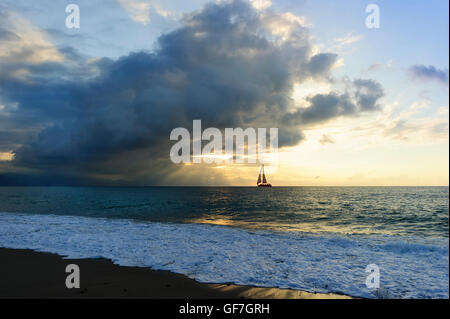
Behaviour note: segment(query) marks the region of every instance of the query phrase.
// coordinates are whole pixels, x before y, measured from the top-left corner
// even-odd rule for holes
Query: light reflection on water
[[[260,189],[256,187],[167,187],[127,188],[73,187],[0,187],[0,211],[39,214],[74,215],[93,217],[121,218],[162,222],[187,223],[203,223],[255,229],[268,229],[280,231],[329,232],[345,234],[380,234],[428,237],[448,237],[448,187],[274,187],[270,189]]]
[[[392,235],[392,232],[382,228],[380,224],[369,227],[362,227],[358,225],[326,225],[310,223],[297,223],[293,224],[289,223],[266,223],[247,221],[242,221],[234,220],[230,217],[226,218],[222,218],[212,215],[201,218],[198,218],[186,221],[189,223],[194,223],[237,227],[251,229],[259,229],[279,231],[302,232],[315,233],[328,232],[344,234],[357,234],[361,235],[376,234],[383,234]]]

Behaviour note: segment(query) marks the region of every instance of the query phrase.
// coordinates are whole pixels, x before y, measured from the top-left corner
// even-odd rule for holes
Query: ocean
[[[107,258],[120,265],[128,266],[149,267],[184,274],[200,282],[217,283],[231,283],[264,287],[290,288],[323,293],[331,292],[366,298],[449,298],[449,187],[276,187],[263,189],[255,187],[132,187],[125,188],[79,187],[0,187],[0,247],[30,249],[55,253],[72,258]],[[379,269],[379,288],[368,287],[366,267],[374,263]]]

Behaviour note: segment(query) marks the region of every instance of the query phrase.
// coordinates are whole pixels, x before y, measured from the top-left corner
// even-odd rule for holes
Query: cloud
[[[343,117],[349,117],[356,116],[364,112],[378,111],[380,108],[378,100],[385,95],[380,84],[372,80],[368,80],[356,79],[351,84],[352,90],[344,93],[331,92],[326,94],[319,94],[305,98],[307,99],[308,107],[298,109],[295,113],[288,113],[284,115],[283,123],[295,127],[299,125],[307,126],[313,124],[323,123],[332,119]]]
[[[151,7],[149,2],[147,1],[131,0],[117,0],[119,4],[123,7],[132,20],[142,24],[145,25],[150,21],[150,14],[149,12]]]
[[[426,139],[435,142],[437,142],[448,139],[449,127],[448,119],[428,118],[418,120],[416,119],[401,119],[394,121],[390,125],[383,133],[384,135],[398,140],[416,142],[414,143],[419,143]]]
[[[392,67],[393,60],[390,60],[385,63],[377,63],[370,65],[368,71],[373,71],[381,69],[387,69]]]
[[[150,20],[150,10],[152,9],[157,14],[165,18],[173,17],[175,14],[168,10],[163,9],[161,5],[160,5],[154,0],[153,1],[147,0],[116,0],[122,6],[133,21],[140,23],[146,26]]]
[[[417,65],[412,65],[408,70],[411,77],[416,80],[427,81],[436,81],[442,84],[448,84],[449,79],[448,74],[448,70],[440,70],[433,66]]]
[[[438,108],[436,116],[418,117],[417,114],[426,110],[428,111],[432,100],[424,99],[413,102],[408,109],[401,112],[394,118],[386,120],[383,135],[399,140],[419,143],[425,140],[437,142],[447,139],[448,141],[448,116],[442,117],[439,109]]]
[[[153,10],[159,15],[165,18],[167,18],[174,17],[176,14],[174,12],[167,10],[163,9],[160,5],[155,2],[153,2],[152,5]]]
[[[352,33],[350,33],[345,36],[340,38],[337,38],[333,40],[333,41],[336,48],[339,49],[357,42],[358,42],[365,38],[364,37],[363,35],[355,35]]]
[[[312,57],[307,65],[307,70],[312,77],[313,77],[317,75],[322,76],[331,70],[332,66],[333,67],[337,61],[337,54],[327,53],[322,53],[315,55]]]
[[[13,153],[9,152],[0,152],[0,161],[11,161],[13,158]]]
[[[313,79],[327,81],[338,55],[331,53],[313,53],[309,32],[302,19],[289,14],[257,10],[247,2],[233,1],[224,3],[209,3],[200,11],[185,15],[179,28],[169,33],[161,35],[153,52],[134,52],[115,60],[105,58],[91,60],[66,47],[64,55],[70,56],[71,63],[45,62],[35,65],[26,60],[20,63],[22,68],[29,72],[30,82],[4,73],[0,86],[0,94],[5,110],[0,111],[0,116],[10,127],[19,128],[26,132],[26,138],[18,134],[11,138],[22,145],[13,149],[15,156],[11,164],[18,168],[37,171],[33,180],[81,183],[126,184],[177,184],[182,166],[172,164],[169,159],[169,132],[176,127],[191,128],[193,119],[201,119],[203,128],[248,127],[279,127],[279,146],[294,146],[305,138],[301,128],[343,117],[355,117],[362,113],[377,111],[384,91],[376,81],[359,79],[352,81],[344,92],[334,92],[309,96],[304,105],[299,105],[291,98],[294,86]],[[190,175],[190,184],[202,180],[203,176]]]
[[[263,10],[268,8],[272,6],[272,2],[269,0],[250,0],[251,4],[258,10]]]
[[[319,143],[323,145],[330,144],[335,144],[335,140],[331,137],[325,134],[324,133],[319,141]]]
[[[33,64],[49,62],[62,62],[65,56],[56,48],[52,44],[49,40],[47,34],[41,30],[37,29],[27,20],[19,14],[14,12],[8,12],[0,10],[0,60],[2,64],[19,62],[33,63]]]

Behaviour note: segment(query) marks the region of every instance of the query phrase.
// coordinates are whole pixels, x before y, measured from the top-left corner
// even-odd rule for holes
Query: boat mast
[[[257,182],[257,186],[258,185],[261,183],[261,167],[259,173],[259,174]]]
[[[263,179],[263,183],[266,184],[267,182],[264,171],[264,164],[262,165]]]

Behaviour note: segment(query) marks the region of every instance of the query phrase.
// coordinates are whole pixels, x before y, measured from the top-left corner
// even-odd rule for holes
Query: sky
[[[51,1],[0,0],[0,185],[160,185],[243,186],[256,184],[259,164],[220,163],[200,164],[170,162],[169,151],[174,142],[169,139],[171,130],[177,127],[192,129],[192,120],[201,119],[203,128],[279,128],[278,165],[267,166],[269,182],[276,186],[448,186],[449,176],[449,5],[447,1],[279,0],[231,0],[213,1],[149,0]],[[80,10],[80,28],[66,28],[66,5],[77,4]],[[375,3],[379,9],[379,28],[368,28],[366,6]]]

